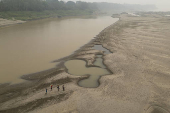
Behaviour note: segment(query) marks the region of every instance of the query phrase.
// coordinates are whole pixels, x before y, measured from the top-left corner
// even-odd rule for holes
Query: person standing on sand
[[[51,85],[51,92],[52,90],[52,86],[54,85]]]
[[[65,91],[65,88],[63,84],[62,89],[63,87],[63,91]]]
[[[47,93],[47,88],[46,90],[46,95]]]
[[[60,87],[59,89],[59,85],[57,87],[59,92]]]

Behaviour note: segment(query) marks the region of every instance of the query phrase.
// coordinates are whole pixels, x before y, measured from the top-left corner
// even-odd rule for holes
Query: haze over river
[[[14,25],[6,27],[0,28],[0,83],[12,82],[13,83],[18,83],[24,81],[18,78],[23,75],[37,72],[49,69],[54,67],[57,63],[50,63],[55,60],[69,55],[82,46],[87,43],[101,31],[108,26],[112,24],[118,20],[117,18],[113,18],[108,16],[100,16],[102,17],[90,18],[79,18],[57,19],[56,18],[50,19],[46,19],[34,21],[27,22],[23,24]]]

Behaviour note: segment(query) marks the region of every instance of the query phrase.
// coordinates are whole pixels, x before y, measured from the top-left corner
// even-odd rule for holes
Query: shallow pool
[[[82,80],[78,82],[79,86],[91,88],[94,88],[99,86],[99,80],[101,76],[110,74],[110,73],[107,69],[106,70],[104,65],[103,62],[102,55],[98,57],[94,63],[94,64],[98,64],[95,66],[100,66],[98,67],[88,67],[86,66],[86,62],[82,60],[70,60],[66,62],[65,63],[66,68],[68,69],[68,73],[74,75],[79,76],[86,75],[90,75],[89,78],[85,79]]]

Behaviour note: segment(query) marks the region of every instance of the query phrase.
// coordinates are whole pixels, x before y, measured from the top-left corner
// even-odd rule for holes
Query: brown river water
[[[112,18],[108,16],[99,16],[101,17],[85,18],[76,18],[58,19],[52,18],[54,19],[46,19],[34,21],[27,22],[23,24],[14,25],[0,28],[0,83],[8,83],[6,82],[17,83],[24,81],[19,78],[20,76],[37,72],[49,69],[54,67],[57,63],[50,63],[53,61],[60,58],[67,56],[71,54],[80,47],[87,43],[101,31],[108,26],[114,23],[119,19],[116,18]]]

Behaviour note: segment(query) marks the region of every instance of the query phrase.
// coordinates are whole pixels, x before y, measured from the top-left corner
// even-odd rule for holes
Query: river
[[[100,17],[79,18],[75,18],[59,19],[55,18],[47,19],[32,21],[27,22],[23,24],[19,24],[6,27],[0,28],[0,83],[8,83],[6,82],[14,83],[18,83],[24,81],[21,79],[19,79],[20,76],[45,70],[52,68],[57,64],[55,63],[50,63],[53,61],[60,58],[67,56],[71,54],[76,50],[83,45],[87,43],[101,31],[108,26],[114,23],[119,19],[115,18],[112,18],[108,16],[98,16]]]

